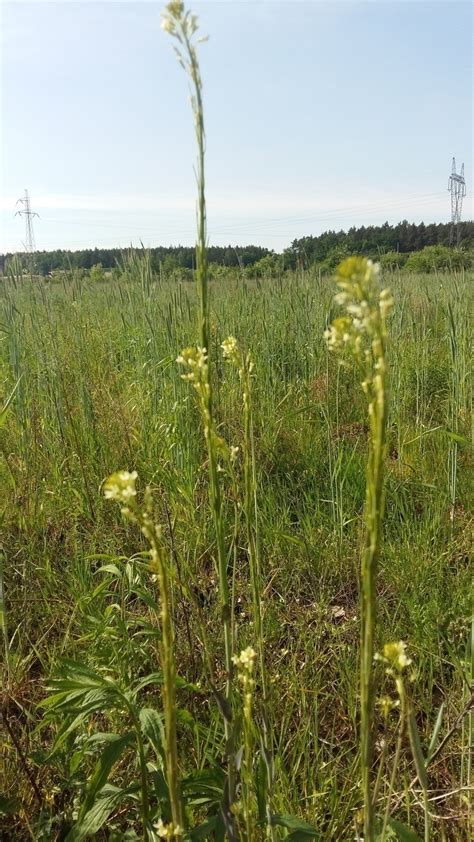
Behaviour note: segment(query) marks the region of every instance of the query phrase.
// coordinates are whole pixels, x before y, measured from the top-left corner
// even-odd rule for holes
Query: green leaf
[[[143,678],[134,685],[134,694],[136,694],[143,689],[151,684],[163,685],[163,677],[162,673],[155,672],[149,674]]]
[[[84,801],[80,809],[78,819],[78,823],[82,823],[86,816],[92,809],[96,800],[97,794],[105,785],[112,768],[119,758],[123,751],[135,738],[134,732],[128,732],[121,736],[117,736],[112,742],[108,743],[96,765],[89,781]]]
[[[395,819],[389,818],[388,823],[389,827],[396,833],[399,842],[422,842],[418,834],[406,825],[402,823]]]
[[[213,833],[216,827],[218,816],[214,815],[213,817],[203,822],[199,825],[191,830],[190,829],[189,835],[191,842],[199,842],[199,840],[205,840],[211,838],[211,833]]]
[[[121,789],[112,785],[108,784],[97,794],[97,798],[86,815],[78,820],[68,834],[66,838],[65,842],[82,842],[86,837],[95,835],[105,823],[109,817],[124,799],[137,789],[137,787],[132,787],[128,789]]]
[[[461,435],[453,431],[445,430],[446,436],[455,442],[466,445],[471,446],[471,442],[467,439]]]
[[[225,785],[225,775],[222,769],[218,767],[214,767],[197,771],[190,774],[182,781],[182,787],[187,803],[191,805],[207,803],[220,804],[222,798]]]
[[[417,724],[413,712],[410,712],[408,718],[408,728],[411,747],[417,773],[421,786],[426,790],[428,786],[426,771],[426,762],[422,751]]]
[[[102,566],[95,572],[100,573],[110,573],[114,575],[119,578],[122,578],[123,573],[114,563],[110,563]]]
[[[12,402],[19,385],[21,379],[21,375],[15,385],[13,389],[2,408],[0,411],[0,427],[2,426],[6,418],[8,408]]]
[[[149,708],[141,708],[139,716],[142,732],[152,747],[159,759],[164,759],[164,746],[165,740],[162,717],[155,709]]]
[[[439,709],[434,727],[429,746],[426,759],[426,766],[428,765],[434,752],[442,722],[444,709],[444,703],[442,703]]]
[[[305,842],[309,839],[313,838],[317,838],[319,834],[318,830],[308,823],[296,817],[284,814],[272,815],[271,821],[272,825],[284,827],[293,832],[286,838],[302,840]]]

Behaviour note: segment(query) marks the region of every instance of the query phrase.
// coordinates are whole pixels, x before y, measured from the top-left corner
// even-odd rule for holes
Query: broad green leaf
[[[128,732],[121,736],[117,736],[115,740],[107,744],[95,767],[88,784],[84,801],[79,812],[78,823],[82,822],[94,805],[97,794],[105,785],[112,768],[119,758],[123,751],[135,738],[134,732]]]
[[[189,835],[191,842],[199,842],[199,840],[207,840],[214,837],[210,836],[215,830],[218,818],[219,816],[215,815],[203,822],[195,828],[189,831]]]
[[[95,572],[100,573],[111,573],[121,579],[123,572],[116,565],[112,563],[107,564],[102,566]]]
[[[112,785],[108,784],[97,794],[97,798],[89,811],[83,818],[79,818],[67,836],[65,842],[81,842],[88,837],[95,835],[105,823],[109,817],[125,798],[129,796],[137,788],[121,789]]]
[[[133,588],[132,592],[147,605],[147,607],[154,611],[158,614],[160,609],[158,604],[156,600],[149,594],[145,591],[137,588]],[[158,634],[161,632],[157,626],[156,629],[156,633]]]
[[[164,748],[165,740],[162,716],[155,709],[149,708],[141,708],[139,716],[142,732],[149,742],[158,758],[163,759],[164,755]]]
[[[399,821],[395,819],[390,818],[388,822],[389,827],[396,833],[399,842],[423,842],[420,838],[417,833],[407,826]]]
[[[446,436],[452,440],[458,443],[466,445],[471,446],[471,442],[466,438],[459,434],[453,431],[445,430]]]
[[[136,683],[134,687],[134,693],[136,694],[143,689],[151,684],[163,685],[163,677],[162,673],[155,672],[149,674]]]
[[[214,768],[200,770],[190,774],[182,782],[182,789],[187,802],[191,805],[207,803],[219,804],[221,802],[225,785],[225,775],[222,769],[216,767]]]
[[[294,816],[283,814],[272,815],[271,821],[272,825],[282,826],[295,833],[302,834],[304,836],[290,837],[294,839],[305,839],[305,842],[309,839],[313,838],[317,838],[319,834],[318,830],[308,823]]]

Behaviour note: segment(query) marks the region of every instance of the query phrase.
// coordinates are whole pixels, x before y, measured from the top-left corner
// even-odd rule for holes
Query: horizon
[[[193,3],[209,42],[200,47],[207,133],[208,233],[210,245],[253,243],[279,252],[297,238],[363,225],[395,224],[404,218],[427,224],[450,223],[450,200],[447,185],[453,154],[459,168],[464,161],[468,190],[463,213],[472,219],[472,111],[470,29],[473,8],[466,0],[394,2],[236,3],[223,1]],[[161,4],[153,2],[28,2],[8,0],[2,4],[2,124],[0,224],[0,253],[23,251],[24,225],[14,206],[27,185],[31,198],[37,251],[140,247],[192,245],[195,239],[194,139],[185,78],[160,27]],[[34,130],[25,132],[25,115]],[[87,35],[87,61],[82,44]]]

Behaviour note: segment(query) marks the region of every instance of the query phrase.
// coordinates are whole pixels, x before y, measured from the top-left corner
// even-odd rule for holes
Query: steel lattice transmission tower
[[[18,199],[16,204],[22,204],[23,208],[17,211],[15,215],[25,216],[25,224],[26,238],[24,244],[25,251],[29,254],[33,254],[35,250],[35,243],[32,218],[36,216],[39,217],[39,214],[31,210],[29,194],[26,188],[25,190],[25,194],[23,198]]]
[[[452,171],[448,181],[448,188],[451,194],[451,220],[450,243],[452,245],[454,241],[454,233],[456,229],[456,245],[459,246],[460,238],[460,225],[463,199],[466,194],[466,185],[464,175],[464,163],[462,164],[460,173],[456,173],[456,162],[453,156],[452,163]]]

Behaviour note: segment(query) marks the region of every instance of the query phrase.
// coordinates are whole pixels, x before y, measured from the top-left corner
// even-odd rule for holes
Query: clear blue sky
[[[206,116],[209,235],[212,244],[256,243],[281,250],[296,237],[357,224],[377,224],[386,220],[447,221],[450,213],[447,185],[452,156],[465,163],[468,192],[472,190],[472,8],[470,2],[417,0],[349,2],[241,2],[222,0],[215,2],[191,2],[210,41],[200,46]],[[1,0],[1,145],[0,251],[22,249],[23,221],[14,215],[16,199],[28,188],[36,211],[35,234],[38,249],[144,244],[192,244],[195,224],[194,140],[186,79],[173,54],[170,37],[160,30],[161,4],[151,0],[127,2]],[[473,215],[469,195],[465,202],[464,219]]]

